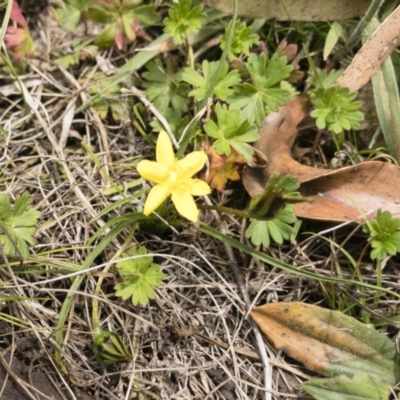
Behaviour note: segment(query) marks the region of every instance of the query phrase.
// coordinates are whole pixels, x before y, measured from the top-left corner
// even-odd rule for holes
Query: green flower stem
[[[118,259],[130,244],[135,228],[136,224],[133,224],[130,229],[130,231],[127,237],[122,246],[118,250],[103,270],[101,275],[98,280],[96,286],[92,303],[92,326],[93,332],[95,337],[101,333],[99,317],[99,296],[104,277],[109,270],[114,264],[114,260]]]
[[[222,206],[213,206],[203,205],[199,205],[198,207],[199,209],[210,210],[214,210],[221,213],[223,212],[244,218],[249,218],[252,216],[246,211],[244,211],[226,207]]]

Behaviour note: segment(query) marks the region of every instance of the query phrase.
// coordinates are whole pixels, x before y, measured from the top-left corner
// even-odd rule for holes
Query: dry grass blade
[[[381,65],[400,43],[400,6],[398,6],[382,23],[368,39],[355,56],[352,61],[343,74],[336,83],[347,88],[351,91],[356,91],[366,84],[370,79],[379,69]]]

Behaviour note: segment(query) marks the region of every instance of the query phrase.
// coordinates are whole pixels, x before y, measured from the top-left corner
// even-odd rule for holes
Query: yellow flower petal
[[[175,155],[173,150],[172,143],[168,135],[165,131],[160,131],[159,138],[158,136],[156,147],[156,158],[158,162],[167,168],[169,168],[176,162]]]
[[[198,218],[199,212],[197,208],[196,204],[192,196],[187,191],[179,190],[174,190],[171,198],[178,212],[183,216],[192,222],[196,222]]]
[[[137,171],[144,179],[158,184],[165,183],[169,172],[167,168],[159,163],[153,161],[145,160],[141,160],[137,166]]]
[[[211,189],[209,185],[205,182],[199,179],[191,179],[187,182],[190,186],[190,194],[193,196],[198,196],[205,195],[211,193]]]
[[[178,161],[177,163],[182,173],[186,178],[190,178],[204,167],[207,157],[204,151],[196,151],[191,153],[190,153],[184,158]]]
[[[165,184],[160,184],[154,186],[150,191],[146,200],[144,209],[143,213],[147,216],[153,212],[167,199],[171,192],[169,185]]]

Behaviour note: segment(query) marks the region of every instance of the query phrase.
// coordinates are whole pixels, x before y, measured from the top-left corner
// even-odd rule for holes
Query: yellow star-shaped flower
[[[143,213],[147,215],[151,214],[160,204],[170,196],[178,212],[187,219],[194,222],[198,219],[199,212],[195,202],[193,196],[205,195],[210,193],[211,189],[207,183],[199,179],[190,178],[204,167],[207,157],[204,151],[194,151],[181,160],[176,160],[171,141],[168,135],[165,131],[161,131],[158,138],[156,146],[156,161],[142,160],[137,166],[137,170],[141,177],[156,184],[149,192],[145,205]]]

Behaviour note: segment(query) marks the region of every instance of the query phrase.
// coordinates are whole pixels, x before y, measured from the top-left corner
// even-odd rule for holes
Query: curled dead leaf
[[[297,134],[297,126],[307,113],[309,106],[308,99],[305,95],[281,107],[278,112],[271,113],[265,120],[260,132],[260,138],[255,144],[256,152],[261,168],[246,168],[243,173],[242,180],[247,191],[252,196],[262,193],[269,176],[290,174],[298,178],[300,184],[300,194],[308,200],[296,203],[294,212],[297,217],[341,222],[354,221],[362,223],[367,218],[374,218],[378,209],[389,210],[393,216],[400,216],[400,168],[396,165],[378,161],[363,162],[357,165],[334,170],[323,170],[302,165],[292,158],[291,149]]]

